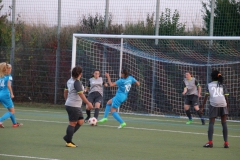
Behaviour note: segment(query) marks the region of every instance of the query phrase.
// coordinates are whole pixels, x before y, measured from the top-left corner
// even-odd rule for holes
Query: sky
[[[53,26],[57,25],[58,7],[58,0],[16,0],[16,14],[18,18],[26,23],[33,24],[44,24],[49,26]],[[136,22],[145,20],[148,14],[156,13],[156,0],[109,0],[109,11],[113,18],[113,24],[124,24],[128,22]],[[100,15],[104,16],[105,12],[105,8],[106,0],[61,0],[61,26],[69,25],[73,25],[77,24],[83,15],[94,15],[97,13]],[[186,24],[186,28],[192,28],[194,25],[199,27],[203,27],[202,12],[202,1],[207,2],[209,0],[160,0],[160,13],[165,11],[165,8],[170,8],[172,13],[176,10],[178,10],[180,15],[180,22]],[[4,5],[0,15],[10,11],[9,6],[11,6],[12,0],[3,0],[2,4]]]

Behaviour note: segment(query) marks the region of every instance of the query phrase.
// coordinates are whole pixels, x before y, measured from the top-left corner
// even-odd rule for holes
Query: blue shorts
[[[5,108],[9,109],[14,108],[14,105],[11,98],[9,94],[0,94],[0,101],[3,105]]]
[[[116,95],[116,96],[112,98],[112,106],[113,108],[117,108],[121,106],[120,105],[127,99],[127,96],[123,95]]]

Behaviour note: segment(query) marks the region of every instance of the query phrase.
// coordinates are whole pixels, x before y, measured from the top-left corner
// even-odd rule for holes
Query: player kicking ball
[[[228,113],[228,101],[227,97],[229,94],[227,91],[226,87],[223,84],[223,78],[219,71],[216,70],[211,73],[212,81],[212,82],[207,85],[206,93],[203,104],[203,109],[209,95],[210,97],[209,116],[208,138],[209,141],[202,147],[211,148],[213,147],[213,137],[215,118],[217,117],[221,117],[221,121],[223,130],[223,137],[225,142],[224,143],[224,148],[229,148],[228,139],[228,130],[226,121]]]
[[[111,82],[111,79],[108,73],[105,74],[106,78],[107,76],[108,82],[110,87],[118,86],[118,89],[116,95],[111,99],[107,102],[104,114],[104,118],[98,121],[98,124],[101,124],[107,121],[108,121],[108,116],[110,110],[112,114],[112,115],[120,124],[119,129],[125,127],[126,125],[126,124],[122,119],[118,113],[117,110],[120,105],[124,102],[126,101],[129,92],[132,84],[134,84],[138,86],[140,86],[140,84],[135,78],[130,75],[126,69],[123,69],[121,73],[121,78],[115,82]]]

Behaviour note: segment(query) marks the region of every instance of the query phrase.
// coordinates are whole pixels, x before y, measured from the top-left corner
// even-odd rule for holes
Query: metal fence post
[[[154,90],[156,82],[155,82],[156,66],[156,62],[154,59],[153,64],[153,66],[152,79],[153,80],[152,85],[152,89],[151,87],[152,91],[151,106],[151,111],[155,110],[154,109],[155,97],[155,90]],[[160,0],[157,0],[156,3],[156,13],[155,28],[155,35],[158,36],[159,34],[159,18],[160,4]],[[155,44],[157,47],[158,43],[158,39],[155,39]],[[154,57],[156,57],[156,55],[154,52]]]
[[[16,4],[16,0],[12,0],[12,43],[11,52],[10,59],[10,63],[13,67],[12,68],[12,76],[14,76],[14,64],[15,48],[15,20]]]
[[[215,0],[212,0],[211,3],[211,8],[210,23],[210,31],[209,36],[213,36],[214,24],[214,12],[215,4]],[[210,63],[211,59],[210,61],[211,55],[211,51],[213,40],[210,40],[209,43],[208,56],[208,60],[207,65],[208,63],[207,70],[207,83],[211,82],[210,81],[209,74],[210,76],[211,68]]]
[[[106,0],[106,4],[105,13],[105,29],[109,28],[108,27],[109,11],[109,0]]]
[[[56,62],[55,77],[55,89],[54,104],[58,103],[57,102],[58,85],[59,70],[60,52],[60,42],[61,26],[61,0],[58,0],[58,19],[57,34],[57,43],[56,58]]]

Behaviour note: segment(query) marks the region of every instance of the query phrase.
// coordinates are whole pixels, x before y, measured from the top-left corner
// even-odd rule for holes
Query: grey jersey
[[[72,78],[70,78],[67,82],[67,84],[65,88],[65,90],[68,90],[68,94],[67,101],[66,99],[65,105],[73,107],[77,107],[81,108],[82,104],[82,100],[80,96],[79,97],[79,93],[83,92],[84,90],[84,88],[81,81],[80,80],[76,80]]]
[[[229,95],[229,94],[225,86],[223,85],[217,86],[218,82],[216,81],[214,81],[212,82],[207,85],[206,94],[209,94],[210,96],[210,105],[214,107],[226,107],[227,105],[226,100],[224,95]]]
[[[99,92],[103,97],[103,85],[104,83],[102,77],[100,77],[97,79],[93,77],[94,78],[90,78],[89,81],[89,85],[88,86],[90,89],[89,94],[93,92],[97,92],[95,91]]]
[[[198,97],[198,91],[197,87],[200,86],[200,85],[194,77],[193,77],[189,80],[188,81],[185,77],[183,81],[184,83],[184,88],[188,88],[187,89],[186,95],[197,95]]]

